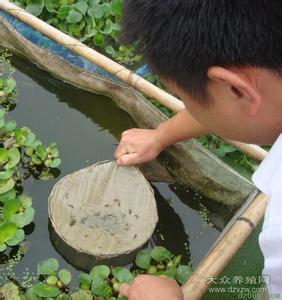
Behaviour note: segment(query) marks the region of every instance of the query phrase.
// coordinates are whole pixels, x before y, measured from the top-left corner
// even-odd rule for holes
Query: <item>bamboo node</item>
[[[243,221],[247,223],[251,228],[251,229],[255,229],[256,226],[255,225],[249,218],[243,217],[238,217],[237,220],[239,221]]]

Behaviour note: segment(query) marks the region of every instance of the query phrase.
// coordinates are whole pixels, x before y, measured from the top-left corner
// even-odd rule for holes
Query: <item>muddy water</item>
[[[19,93],[17,106],[7,117],[16,120],[20,126],[29,126],[45,144],[55,141],[60,149],[60,156],[63,162],[60,168],[60,173],[57,178],[47,181],[39,181],[31,178],[25,183],[24,192],[32,196],[36,214],[34,222],[27,230],[29,234],[25,243],[25,254],[15,268],[15,271],[20,278],[27,268],[31,271],[36,271],[37,262],[48,257],[54,257],[58,259],[61,267],[67,268],[72,271],[75,279],[78,270],[62,257],[54,247],[51,241],[48,226],[48,217],[47,202],[48,196],[54,184],[61,178],[69,173],[100,161],[113,159],[113,154],[121,134],[125,130],[135,126],[134,121],[123,111],[117,107],[111,99],[101,96],[82,91],[55,79],[45,72],[40,70],[35,66],[22,59],[13,57],[12,62],[16,70],[15,77],[17,81]],[[183,262],[197,265],[214,242],[232,215],[222,207],[202,197],[194,191],[175,185],[168,185],[164,183],[152,183],[155,191],[160,221],[154,234],[149,242],[147,247],[151,247],[156,244],[163,245],[168,248],[174,253],[183,255]],[[0,263],[4,265],[7,260],[7,256],[2,254]]]

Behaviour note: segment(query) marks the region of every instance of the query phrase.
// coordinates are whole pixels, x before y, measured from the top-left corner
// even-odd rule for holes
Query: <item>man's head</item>
[[[138,48],[154,72],[158,74],[168,87],[180,97],[194,116],[205,126],[217,134],[229,138],[251,142],[264,143],[271,143],[282,130],[282,115],[279,119],[279,108],[282,108],[282,79],[280,75],[282,71],[282,0],[173,0],[169,1],[159,0],[123,0],[124,6],[124,15],[122,24],[123,32],[121,40],[126,43],[136,42]]]

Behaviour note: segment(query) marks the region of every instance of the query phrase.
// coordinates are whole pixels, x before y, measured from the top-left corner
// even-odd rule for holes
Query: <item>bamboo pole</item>
[[[229,140],[226,139],[225,141],[231,145],[238,149],[249,157],[253,159],[258,161],[262,161],[266,156],[269,153],[266,150],[256,145],[251,144],[247,144],[240,142],[236,142]]]
[[[159,101],[163,105],[171,109],[172,111],[177,112],[185,108],[183,102],[161,89],[157,87],[141,77],[105,56],[78,41],[41,20],[15,5],[7,0],[0,0],[0,9],[1,9],[12,15],[58,43],[85,58],[91,62],[117,77],[122,81],[133,87],[148,96]],[[259,147],[260,146],[246,144],[228,140],[226,141],[250,157],[256,160],[261,160],[266,156],[267,152]]]
[[[241,216],[237,219],[233,225],[225,235],[223,239],[218,242],[214,248],[193,273],[186,283],[182,288],[185,300],[200,300],[204,294],[208,289],[211,282],[210,278],[215,278],[220,275],[229,262],[252,232],[252,231],[262,218],[265,212],[268,201],[268,197],[261,192],[254,200]]]

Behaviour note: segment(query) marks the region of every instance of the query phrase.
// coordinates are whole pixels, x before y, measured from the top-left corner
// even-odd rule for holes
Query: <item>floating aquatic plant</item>
[[[16,86],[16,82],[13,78],[12,75],[14,72],[14,70],[10,63],[9,58],[10,54],[0,49],[0,103],[5,109],[9,110],[15,106],[17,93]]]
[[[1,210],[0,219],[0,253],[6,250],[7,246],[15,246],[21,243],[25,238],[25,233],[23,228],[28,225],[33,221],[35,211],[32,205],[32,199],[29,197],[24,195],[17,197],[14,189],[5,193],[0,196],[0,206]]]
[[[75,300],[126,300],[127,298],[120,295],[119,291],[121,283],[131,283],[135,277],[141,274],[151,274],[150,269],[156,269],[155,275],[166,275],[176,279],[179,284],[183,284],[188,279],[192,272],[190,267],[186,265],[181,265],[181,256],[173,256],[170,251],[163,247],[156,247],[151,250],[142,250],[138,252],[135,260],[136,266],[132,266],[132,270],[124,267],[112,267],[105,265],[100,265],[93,267],[89,274],[85,273],[79,274],[79,287],[76,291],[72,291],[69,286],[72,278],[70,271],[63,269],[59,270],[59,262],[54,258],[48,258],[38,263],[37,267],[37,271],[40,281],[34,284],[30,288],[26,289],[17,286],[11,282],[5,285],[0,292],[5,295],[10,291],[16,297],[21,297],[27,300],[49,299],[64,300],[70,299]]]
[[[0,141],[3,145],[3,147],[0,146],[0,194],[6,191],[7,188],[12,189],[16,179],[11,176],[15,175],[20,169],[28,169],[35,173],[39,173],[39,178],[42,173],[45,176],[51,174],[51,170],[58,167],[61,163],[61,159],[59,157],[59,152],[55,142],[47,146],[44,146],[41,141],[37,139],[35,133],[32,132],[30,128],[26,127],[18,128],[16,121],[12,120],[6,121],[5,118],[6,113],[4,110],[0,110]],[[31,172],[27,172],[27,177]]]
[[[134,54],[133,47],[129,47],[121,46],[118,41],[118,36],[120,32],[120,21],[122,10],[122,0],[62,0],[58,1],[50,0],[15,0],[14,3],[24,8],[32,14],[39,17],[48,23],[54,26],[60,30],[76,38],[90,46],[93,46],[121,63],[130,64],[138,62],[141,56]]]

